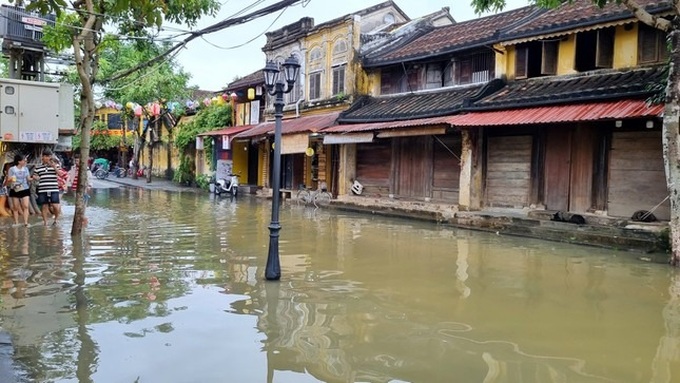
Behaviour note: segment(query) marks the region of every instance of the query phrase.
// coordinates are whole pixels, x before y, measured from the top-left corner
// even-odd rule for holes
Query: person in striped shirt
[[[39,182],[37,188],[37,197],[36,201],[41,210],[44,225],[48,225],[48,216],[53,215],[54,217],[53,225],[56,225],[61,212],[60,209],[57,162],[50,150],[46,149],[42,154],[42,163],[34,168],[34,174],[39,177]]]

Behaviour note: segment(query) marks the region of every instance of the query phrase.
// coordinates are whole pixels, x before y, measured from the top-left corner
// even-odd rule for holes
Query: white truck
[[[69,140],[64,138],[72,136],[74,129],[74,90],[70,84],[42,82],[0,78],[0,142],[5,143],[29,143],[49,145],[66,144]],[[60,139],[60,131],[65,134]]]

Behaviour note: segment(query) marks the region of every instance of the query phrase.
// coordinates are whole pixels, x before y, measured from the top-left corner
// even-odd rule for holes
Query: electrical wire
[[[224,47],[225,46],[220,46],[209,41],[203,36],[201,36],[201,39],[210,45],[216,48],[225,50],[229,50],[239,48],[248,44],[252,42],[266,33],[270,30],[270,29],[279,19],[288,8],[289,7],[285,7],[279,14],[269,25],[265,30],[256,36],[245,42],[237,45],[230,46]]]
[[[135,67],[115,75],[110,78],[102,81],[104,82],[117,80],[143,68],[152,65],[164,57],[185,46],[191,41],[203,35],[219,31],[226,28],[245,23],[270,14],[297,3],[302,0],[282,0],[272,5],[265,7],[243,16],[236,18],[228,18],[198,31],[193,32],[190,36],[186,37],[182,42],[178,43],[161,54]]]

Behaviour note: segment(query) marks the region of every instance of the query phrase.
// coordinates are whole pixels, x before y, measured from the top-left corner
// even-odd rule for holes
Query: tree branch
[[[671,29],[671,22],[668,20],[648,12],[634,0],[621,0],[621,3],[625,5],[634,15],[638,19],[645,24],[660,30],[667,32]],[[678,6],[678,0],[672,0],[677,14]]]

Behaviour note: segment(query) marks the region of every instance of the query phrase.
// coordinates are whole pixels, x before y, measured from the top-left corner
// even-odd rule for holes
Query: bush
[[[197,176],[195,180],[197,185],[200,189],[207,190],[209,189],[209,185],[211,181],[211,177],[209,175],[205,174],[201,174]]]

